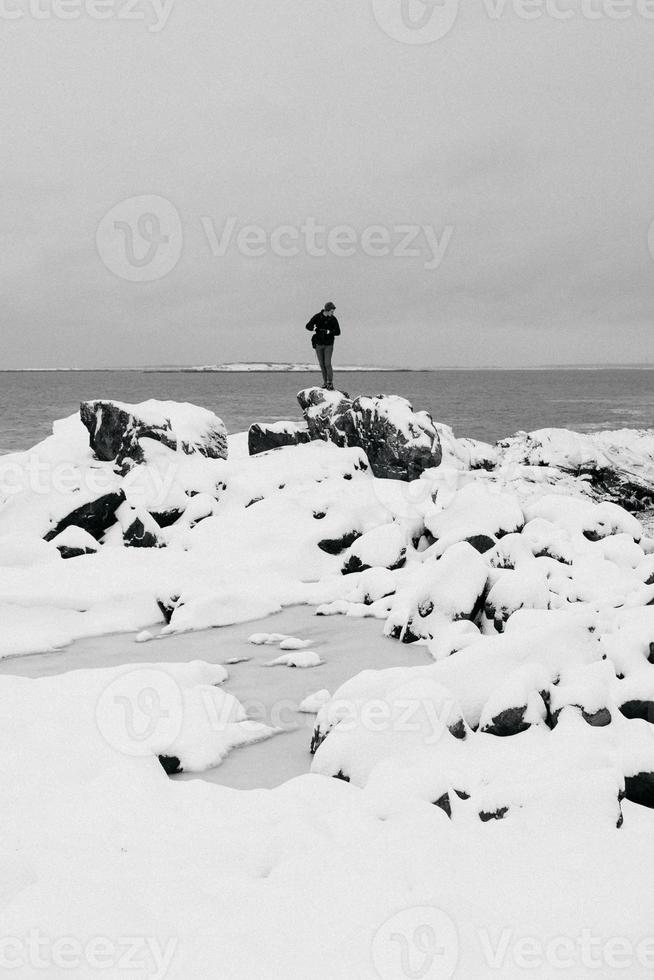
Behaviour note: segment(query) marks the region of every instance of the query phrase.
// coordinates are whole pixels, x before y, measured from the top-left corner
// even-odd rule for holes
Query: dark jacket
[[[315,331],[312,340],[312,346],[329,346],[333,345],[335,336],[339,336],[341,332],[337,318],[334,316],[326,316],[323,310],[312,318],[306,325],[306,329],[310,331]]]

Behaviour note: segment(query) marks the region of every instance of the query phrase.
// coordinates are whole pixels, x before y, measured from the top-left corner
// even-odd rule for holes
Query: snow
[[[290,651],[297,650],[301,650],[311,645],[311,641],[291,636],[283,638],[279,644],[280,649]]]
[[[323,689],[306,697],[300,704],[298,710],[305,713],[312,714],[318,714],[322,707],[327,704],[331,696],[329,690]]]
[[[356,570],[362,570],[368,568],[391,568],[396,566],[405,558],[407,543],[406,534],[399,524],[394,523],[379,526],[363,534],[345,553],[342,566],[344,569],[352,567]]]
[[[307,650],[296,650],[295,652],[284,654],[268,662],[267,666],[285,666],[293,668],[308,668],[320,666],[323,662],[319,655],[316,652]]]
[[[71,417],[33,450],[0,459],[0,658],[45,654],[3,664],[0,676],[4,803],[0,820],[3,936],[26,937],[35,922],[47,937],[150,936],[140,953],[169,977],[393,978],[408,975],[400,955],[432,927],[445,944],[442,975],[523,977],[519,940],[530,936],[544,955],[532,975],[553,976],[551,941],[567,936],[572,944],[570,976],[623,976],[609,945],[617,937],[630,944],[629,976],[645,976],[654,968],[654,949],[642,945],[650,935],[652,828],[653,807],[654,543],[638,518],[588,476],[599,467],[619,480],[647,482],[654,468],[653,432],[579,434],[550,429],[518,434],[491,447],[460,438],[438,423],[444,462],[408,484],[374,478],[362,451],[319,441],[247,457],[244,434],[231,437],[228,461],[177,452],[143,438],[144,459],[125,476],[93,458],[79,417]],[[67,515],[109,493],[120,496],[101,532],[70,526],[55,543],[42,540]],[[169,415],[191,450],[202,437],[203,410],[171,405]],[[386,404],[390,420],[419,441],[408,404],[400,398]],[[162,547],[134,549],[125,535],[136,516]],[[80,547],[92,541],[98,553],[62,560],[56,546]],[[597,938],[594,966],[579,946],[589,928]],[[218,785],[218,773],[236,786],[255,778],[249,793]],[[64,671],[70,643],[82,670]],[[187,773],[170,781],[158,759]],[[9,674],[31,662],[37,679]],[[70,975],[57,962],[48,962],[47,976]],[[45,975],[28,962],[20,976]],[[130,975],[115,962],[106,975]],[[272,671],[266,665],[320,669]],[[108,648],[130,652],[118,663]]]

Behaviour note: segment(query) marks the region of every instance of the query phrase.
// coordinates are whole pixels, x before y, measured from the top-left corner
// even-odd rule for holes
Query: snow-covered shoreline
[[[582,434],[550,429],[510,436],[493,446],[463,438],[395,396],[347,397],[313,388],[299,394],[302,417],[229,436],[219,418],[196,405],[89,402],[31,451],[0,457],[0,658],[52,650],[110,632],[139,633],[135,660],[34,679],[1,673],[0,696],[6,806],[1,817],[4,936],[15,937],[24,977],[43,975],[25,953],[33,923],[48,937],[105,937],[116,950],[125,936],[144,936],[136,976],[396,980],[426,965],[425,977],[510,977],[535,976],[641,976],[654,967],[649,866],[654,799],[654,540],[640,522],[654,511],[654,431],[636,430]],[[345,683],[325,691],[319,675],[330,646],[314,649],[304,636],[252,635],[262,668],[250,675],[280,687],[296,663],[316,726],[306,728],[307,773],[270,791],[241,792],[194,780],[170,782],[166,772],[197,773],[220,764],[231,750],[268,739],[268,752],[284,744],[271,716],[255,717],[234,680],[238,664],[174,661],[181,635],[217,627],[202,637],[220,650],[222,625],[249,623],[302,604],[319,615],[378,621],[379,642],[419,652],[422,664],[352,663]],[[49,976],[69,975],[50,949]],[[76,975],[91,976],[86,946]],[[113,960],[107,976],[132,976]]]

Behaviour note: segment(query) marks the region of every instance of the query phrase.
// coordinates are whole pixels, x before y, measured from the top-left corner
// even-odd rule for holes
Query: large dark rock
[[[215,459],[226,459],[228,453],[226,429],[221,419],[207,410],[193,405],[151,400],[137,405],[131,405],[105,400],[96,400],[80,403],[80,417],[89,432],[90,445],[97,458],[103,461],[115,461],[124,469],[143,460],[143,450],[140,444],[141,439],[148,438],[159,442],[171,449],[189,454],[196,453]]]
[[[125,501],[125,493],[121,490],[105,494],[73,510],[46,533],[44,537],[46,541],[51,541],[69,527],[74,525],[88,532],[95,540],[99,541],[109,527],[115,523],[117,510]]]
[[[410,481],[418,478],[424,470],[440,465],[442,454],[440,438],[431,418],[426,412],[415,413],[407,399],[388,395],[364,396],[351,400],[339,392],[330,392],[317,387],[299,391],[298,398],[312,439],[330,441],[342,447],[359,447],[365,452],[376,477]]]
[[[296,422],[277,422],[279,423],[264,424],[256,423],[250,426],[248,437],[249,455],[255,455],[285,446],[296,445],[309,442],[311,437],[306,426]]]

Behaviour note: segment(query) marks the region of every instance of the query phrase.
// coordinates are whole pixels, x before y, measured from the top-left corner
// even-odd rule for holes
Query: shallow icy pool
[[[153,642],[135,643],[134,634],[119,634],[81,640],[58,652],[34,655],[0,661],[0,674],[39,677],[80,669],[110,667],[131,663],[204,661],[226,665],[230,677],[223,686],[242,702],[252,717],[286,730],[274,738],[233,751],[221,765],[200,775],[181,775],[177,779],[199,778],[239,789],[270,788],[309,770],[311,760],[309,745],[315,716],[298,712],[297,708],[306,696],[324,688],[333,693],[345,680],[365,669],[415,665],[432,662],[425,647],[403,645],[382,635],[383,623],[377,620],[337,617],[317,617],[311,607],[297,606],[262,620],[223,628],[168,637]],[[257,632],[287,634],[311,641],[310,649],[316,651],[325,662],[320,666],[307,669],[264,666],[282,653],[277,645],[254,646],[247,638]],[[235,664],[227,663],[238,656],[251,659]]]

